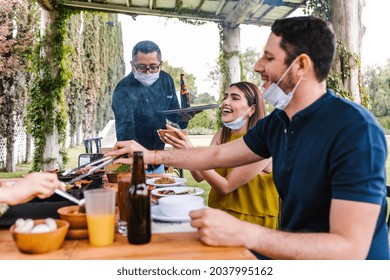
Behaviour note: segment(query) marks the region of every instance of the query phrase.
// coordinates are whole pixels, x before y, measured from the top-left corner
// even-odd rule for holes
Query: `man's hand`
[[[243,238],[245,231],[245,226],[249,223],[241,221],[227,213],[220,210],[211,208],[196,210],[190,212],[191,222],[191,226],[197,228],[200,240],[206,244],[213,246],[245,246]]]
[[[133,155],[134,151],[142,151],[144,154],[144,163],[147,164],[154,164],[154,151],[152,151],[148,150],[134,140],[129,140],[131,141],[120,141],[115,144],[113,151],[110,151],[105,154],[105,156],[116,156],[121,155],[128,154],[129,158],[121,158],[115,161],[114,163],[119,163],[131,165],[133,162]]]

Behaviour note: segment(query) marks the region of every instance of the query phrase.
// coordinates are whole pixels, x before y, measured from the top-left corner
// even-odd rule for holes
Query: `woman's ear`
[[[248,118],[249,118],[254,114],[256,110],[255,106],[251,106],[249,111],[248,114]]]

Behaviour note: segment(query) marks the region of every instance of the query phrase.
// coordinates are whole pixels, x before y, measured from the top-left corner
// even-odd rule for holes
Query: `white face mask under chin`
[[[249,108],[242,116],[231,122],[225,123],[225,122],[223,123],[225,127],[229,128],[234,131],[241,129],[247,122],[249,119],[249,115],[244,121],[244,117],[246,113],[251,109]]]
[[[282,76],[276,84],[272,83],[263,93],[263,97],[265,100],[276,108],[281,109],[279,110],[284,110],[290,102],[292,98],[294,93],[301,81],[303,77],[302,75],[293,89],[292,91],[287,94],[278,86],[279,84],[286,75],[293,65],[297,59],[298,58],[296,58],[283,74]]]
[[[263,92],[263,98],[269,103],[275,107],[281,110],[283,110],[288,105],[292,98],[293,94],[292,92],[285,94],[285,93],[277,84],[273,83]]]

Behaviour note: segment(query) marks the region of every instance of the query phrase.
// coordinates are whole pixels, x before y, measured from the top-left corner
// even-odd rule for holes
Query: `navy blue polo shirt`
[[[281,230],[297,232],[329,232],[329,220],[330,204],[332,199],[337,199],[366,202],[381,205],[381,210],[371,247],[367,259],[389,259],[389,247],[386,220],[387,205],[386,201],[385,170],[385,162],[387,154],[386,140],[382,129],[373,115],[361,106],[353,102],[335,96],[333,92],[328,90],[325,94],[314,103],[308,107],[294,115],[291,122],[284,111],[276,109],[268,116],[257,123],[244,137],[244,141],[252,151],[262,157],[267,158],[272,156],[274,180],[280,196],[283,201]]]

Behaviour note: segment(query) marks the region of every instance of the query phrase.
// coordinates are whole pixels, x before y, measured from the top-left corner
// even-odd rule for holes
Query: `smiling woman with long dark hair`
[[[265,159],[265,160],[248,165],[236,168],[216,168],[215,170],[197,171],[191,171],[193,178],[199,182],[205,180],[212,186],[209,194],[208,205],[213,208],[218,208],[242,220],[265,226],[271,228],[276,228],[277,224],[278,210],[278,195],[272,177],[272,159]],[[245,135],[250,128],[255,125],[257,121],[266,116],[265,104],[261,94],[257,86],[252,83],[246,82],[232,83],[225,95],[220,107],[222,121],[225,126],[215,134],[210,145],[218,145],[235,140]],[[188,137],[179,131],[180,139],[168,136],[162,140],[178,149],[183,148],[191,148],[192,145]]]

